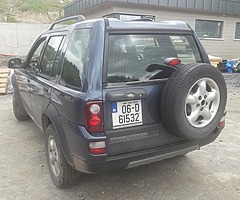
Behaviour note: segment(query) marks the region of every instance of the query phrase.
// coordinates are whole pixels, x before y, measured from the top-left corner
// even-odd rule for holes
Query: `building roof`
[[[109,3],[117,4],[119,3],[123,5],[124,4],[135,4],[149,6],[157,6],[163,8],[185,9],[195,11],[206,11],[215,13],[230,14],[240,15],[240,0],[76,0],[64,7],[64,13],[65,17],[69,16],[83,13],[89,9],[99,5],[106,4],[111,4]]]

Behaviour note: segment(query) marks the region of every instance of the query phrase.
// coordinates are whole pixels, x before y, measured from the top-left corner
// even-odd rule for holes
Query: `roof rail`
[[[134,19],[130,21],[148,21],[153,22],[155,20],[148,18],[143,18],[139,19]]]
[[[68,17],[58,20],[51,25],[49,29],[50,30],[52,30],[56,24],[58,24],[62,22],[73,20],[76,20],[77,22],[84,21],[87,19],[82,15],[74,15],[76,16],[72,16]]]

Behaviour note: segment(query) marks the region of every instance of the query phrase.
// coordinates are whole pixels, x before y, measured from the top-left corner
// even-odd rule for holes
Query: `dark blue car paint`
[[[108,53],[108,35],[115,33],[148,33],[166,33],[191,34],[195,35],[190,27],[183,23],[171,24],[165,23],[133,22],[125,23],[113,19],[109,20],[103,19],[83,22],[70,26],[66,29],[53,30],[46,33],[46,38],[52,35],[66,35],[61,54],[60,64],[57,70],[57,75],[54,80],[50,80],[33,73],[30,73],[27,64],[30,61],[26,59],[25,68],[16,69],[13,78],[14,87],[20,95],[25,108],[29,114],[44,131],[48,125],[46,120],[48,117],[54,126],[59,138],[61,147],[68,162],[75,168],[83,172],[94,173],[105,170],[117,168],[126,168],[131,161],[142,159],[157,155],[165,154],[171,151],[189,147],[196,145],[201,146],[211,142],[219,135],[220,129],[203,140],[188,141],[185,139],[168,133],[161,121],[160,108],[161,90],[162,92],[165,82],[159,83],[136,85],[128,85],[124,83],[116,86],[107,83],[106,78]],[[89,47],[87,67],[85,68],[83,86],[80,92],[61,85],[60,79],[64,56],[66,51],[70,36],[75,29],[92,29],[91,43]],[[142,92],[141,98],[143,109],[143,126],[138,126],[113,130],[111,116],[111,103],[117,100],[130,100],[123,94],[132,93],[137,95]],[[84,126],[84,106],[87,101],[102,100],[104,109],[104,132],[91,135]],[[91,141],[106,141],[108,155],[95,156],[91,155],[88,150],[88,143]],[[194,37],[203,61],[209,64],[209,60],[197,37]],[[15,77],[22,77],[22,85],[25,89],[18,89],[19,85],[19,79]],[[131,139],[125,136],[131,134]],[[117,95],[116,91],[123,96]],[[106,26],[106,21],[110,24]],[[29,57],[32,51],[30,50]]]

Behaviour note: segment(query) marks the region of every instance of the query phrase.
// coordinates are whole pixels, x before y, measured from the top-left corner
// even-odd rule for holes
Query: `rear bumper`
[[[90,162],[81,159],[77,156],[73,154],[73,161],[77,170],[82,172],[89,173],[97,173],[105,171],[109,171],[119,169],[123,169],[136,167],[142,165],[148,164],[153,162],[160,161],[165,159],[174,157],[178,155],[182,155],[195,150],[199,149],[200,147],[212,142],[217,138],[221,131],[219,130],[203,140],[193,141],[187,141],[166,146],[163,147],[153,148],[141,151],[124,154],[122,155],[107,157],[104,161]]]
[[[62,148],[64,152],[65,157],[69,163],[74,168],[79,171],[87,173],[97,173],[105,171],[109,171],[119,169],[130,168],[139,166],[169,158],[188,153],[214,141],[219,135],[223,127],[221,128],[217,128],[207,137],[203,139],[195,140],[183,140],[183,138],[170,140],[170,134],[166,135],[166,138],[162,137],[158,140],[158,145],[154,147],[146,147],[139,150],[131,149],[131,151],[124,153],[126,152],[117,153],[113,155],[108,146],[107,147],[107,154],[101,155],[93,155],[89,153],[89,142],[102,141],[106,141],[110,137],[102,136],[91,136],[83,126],[79,126],[66,120],[62,118],[56,117],[54,121],[55,123],[58,122],[58,127],[62,127],[61,129],[57,129]],[[123,142],[127,145],[121,147],[124,148],[128,148],[128,151],[133,144]],[[139,143],[138,139],[136,142]],[[130,132],[133,133],[133,130]],[[109,144],[107,141],[107,145]]]

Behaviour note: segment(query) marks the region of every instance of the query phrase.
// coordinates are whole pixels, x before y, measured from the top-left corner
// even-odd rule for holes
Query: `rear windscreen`
[[[180,59],[182,64],[202,62],[198,49],[196,45],[195,41],[191,35],[158,35],[160,34],[152,35],[114,35],[109,35],[108,58],[108,69],[107,82],[110,83],[129,82],[138,81],[142,81],[154,79],[168,78],[172,72],[164,63],[164,59],[173,57]],[[155,64],[155,68],[149,69]]]

